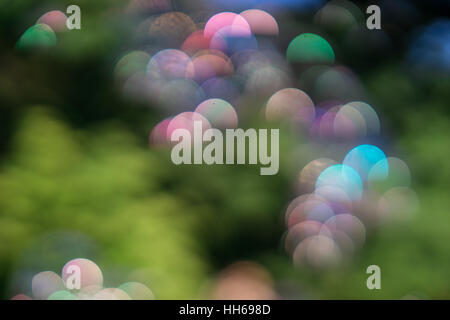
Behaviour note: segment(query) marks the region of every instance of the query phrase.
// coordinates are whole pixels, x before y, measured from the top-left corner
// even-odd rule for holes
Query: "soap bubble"
[[[238,123],[238,117],[232,105],[226,101],[221,99],[208,99],[197,106],[195,112],[199,113],[206,117],[209,121],[212,127],[220,129],[232,128],[236,128]]]
[[[154,298],[153,292],[147,287],[144,285],[140,283],[136,282],[128,282],[119,286],[118,289],[122,290],[129,295],[130,298],[134,300],[153,300]]]
[[[352,200],[358,200],[361,198],[363,190],[363,186],[361,178],[357,171],[350,167],[346,165],[336,164],[325,169],[319,176],[316,182],[316,189],[320,190],[322,187],[329,186],[339,188]]]
[[[292,63],[333,63],[335,58],[334,51],[330,45],[325,39],[318,35],[310,33],[305,33],[298,36],[290,42],[287,51],[287,60]]]
[[[239,13],[249,24],[251,28],[252,33],[256,35],[273,36],[278,35],[279,31],[278,25],[276,19],[268,13],[262,10],[258,9],[250,9]]]
[[[79,259],[74,259],[66,263],[63,268],[62,273],[62,278],[65,284],[67,282],[68,278],[75,272],[70,270],[74,266],[79,268],[79,271],[81,288],[94,285],[102,286],[103,282],[103,275],[100,269],[95,263],[90,260],[82,258],[77,258]]]
[[[55,273],[51,271],[45,271],[37,274],[33,277],[32,282],[32,290],[34,299],[41,300],[45,300],[53,293],[57,291],[63,290],[65,288],[64,283],[60,276]]]
[[[315,114],[314,104],[308,95],[304,92],[295,88],[286,88],[277,92],[271,96],[266,105],[266,116],[267,120],[276,121],[284,119],[289,119],[293,121],[297,121],[302,124],[309,124],[314,120]]]
[[[388,162],[384,153],[381,149],[377,147],[372,145],[365,144],[356,147],[349,151],[349,152],[345,157],[343,163],[357,171],[363,180],[363,181],[367,181],[369,177],[369,173],[372,169],[371,176],[370,177],[380,179],[387,177],[389,169]]]
[[[43,15],[38,19],[36,23],[39,24],[44,24],[49,26],[53,31],[58,32],[64,31],[67,30],[66,24],[67,18],[67,16],[61,11],[57,10],[53,10],[53,11],[48,12]]]

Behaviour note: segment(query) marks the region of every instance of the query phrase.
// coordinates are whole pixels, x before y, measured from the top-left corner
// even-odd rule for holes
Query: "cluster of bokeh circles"
[[[193,17],[181,12],[170,11],[170,7],[157,6],[156,11],[163,11],[140,23],[138,31],[151,40],[143,50],[131,51],[120,58],[115,69],[116,78],[126,96],[158,107],[168,117],[156,125],[150,133],[149,142],[151,147],[169,145],[172,132],[181,127],[193,133],[193,121],[201,121],[204,128],[237,128],[239,119],[257,117],[273,125],[286,127],[299,138],[300,149],[314,160],[306,164],[296,178],[295,192],[298,196],[289,205],[285,214],[287,229],[284,239],[286,250],[292,255],[295,265],[316,268],[333,267],[350,260],[354,253],[365,244],[366,233],[392,219],[411,217],[418,209],[418,198],[410,187],[411,179],[410,170],[404,161],[395,157],[387,157],[382,149],[381,126],[379,116],[373,107],[366,102],[364,86],[350,68],[337,64],[335,52],[329,42],[319,34],[304,32],[290,40],[284,53],[279,48],[280,29],[277,20],[265,10],[249,9],[239,13],[222,12],[206,17]],[[350,1],[332,1],[318,10],[313,19],[316,26],[332,33],[345,34],[345,38],[358,39],[358,31],[366,29],[363,13]],[[155,10],[155,2],[131,1],[128,13]]]
[[[95,263],[90,260],[82,258],[78,258],[69,261],[64,266],[61,272],[61,276],[52,271],[46,271],[36,274],[32,279],[32,297],[22,294],[18,294],[11,299],[16,300],[150,300],[154,299],[153,293],[148,287],[141,283],[137,282],[127,282],[122,284],[116,288],[107,288],[103,287],[103,275],[101,270]],[[79,276],[79,280],[74,280],[75,276]]]
[[[171,133],[179,127],[191,130],[193,121],[202,121],[205,128],[213,127],[219,129],[236,128],[238,124],[238,111],[251,98],[261,98],[266,99],[275,92],[290,85],[290,67],[271,41],[279,33],[277,21],[267,12],[257,9],[249,9],[240,13],[222,12],[214,15],[204,21],[195,21],[183,12],[166,12],[143,22],[139,29],[145,29],[152,43],[143,50],[131,51],[120,58],[115,68],[116,78],[126,96],[159,107],[162,112],[167,114],[168,118],[157,124],[152,131],[150,137],[150,145],[164,145],[169,142]],[[162,45],[174,46],[166,48]],[[268,113],[278,112],[274,110]]]
[[[349,260],[357,250],[363,246],[368,232],[392,220],[404,220],[409,218],[417,212],[419,205],[418,199],[414,191],[410,189],[411,177],[409,168],[403,160],[393,157],[387,157],[383,151],[375,145],[363,144],[355,147],[348,152],[341,163],[326,157],[316,159],[308,163],[298,175],[296,188],[299,194],[289,205],[285,214],[285,219],[288,230],[285,239],[286,250],[292,255],[295,265],[317,268],[327,268],[339,265]]]
[[[44,14],[38,19],[34,25],[28,28],[16,43],[16,49],[23,50],[52,47],[56,45],[58,41],[57,34],[68,30],[66,25],[67,17],[62,11],[57,10],[53,10]]]
[[[126,12],[138,21],[136,31],[140,48],[126,53],[118,59],[115,68],[115,79],[126,97],[159,108],[167,117],[153,128],[149,140],[151,145],[169,145],[171,133],[178,128],[192,130],[194,120],[202,121],[206,128],[213,127],[221,129],[238,127],[238,119],[254,118],[263,115],[267,121],[286,121],[292,124],[295,131],[308,132],[311,138],[343,140],[355,139],[379,133],[379,118],[371,106],[361,102],[343,103],[364,98],[364,88],[355,74],[347,67],[335,65],[335,53],[329,42],[319,35],[312,33],[303,33],[291,39],[285,53],[279,50],[279,27],[275,18],[266,11],[259,9],[248,9],[239,13],[221,12],[206,18],[171,10],[170,4],[163,1],[131,1]],[[362,15],[357,6],[344,4],[340,6],[335,2],[325,6],[317,12],[315,20],[320,26],[330,19],[350,32]],[[318,101],[316,106],[306,92],[312,94]],[[255,110],[255,105],[264,107]]]

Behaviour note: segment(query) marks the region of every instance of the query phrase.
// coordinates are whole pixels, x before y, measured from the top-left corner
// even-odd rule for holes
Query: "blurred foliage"
[[[74,230],[88,236],[102,248],[101,260],[94,259],[98,264],[122,264],[140,268],[145,267],[157,278],[155,283],[149,284],[159,297],[190,297],[198,291],[206,266],[201,259],[201,251],[193,236],[193,209],[187,209],[182,201],[157,189],[155,176],[163,164],[144,150],[137,147],[135,139],[118,125],[107,125],[94,129],[89,133],[73,131],[43,108],[35,108],[28,113],[14,139],[14,152],[0,173],[0,188],[3,192],[0,201],[2,213],[0,217],[0,260],[5,261],[14,261],[24,248],[31,245],[38,236],[57,230]],[[60,261],[60,269],[66,261]],[[6,271],[3,263],[2,272]]]
[[[12,272],[7,267],[28,269],[49,268],[53,264],[47,259],[52,253],[42,249],[34,262],[27,258],[25,265],[13,262],[22,260],[22,251],[30,255],[29,249],[41,236],[62,230],[77,231],[97,244],[101,253],[98,257],[86,255],[101,266],[122,265],[131,270],[144,268],[147,272],[148,284],[159,298],[186,298],[196,296],[204,283],[208,265],[204,258],[209,254],[221,264],[232,262],[237,257],[246,257],[256,251],[271,247],[278,241],[279,229],[269,227],[278,221],[277,202],[281,202],[277,191],[283,188],[281,183],[265,184],[258,180],[255,169],[224,169],[220,167],[186,169],[173,166],[165,153],[153,154],[138,146],[135,138],[118,123],[108,123],[83,131],[71,130],[47,108],[40,107],[29,110],[19,126],[12,143],[13,151],[0,173],[0,189],[4,191],[0,200],[0,240],[0,259],[10,264],[2,264],[2,273]],[[54,267],[60,269],[66,261],[60,258]],[[46,264],[40,264],[43,257]],[[82,250],[78,254],[88,254]]]

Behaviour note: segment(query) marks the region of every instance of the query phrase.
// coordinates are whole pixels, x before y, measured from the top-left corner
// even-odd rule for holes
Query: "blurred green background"
[[[414,73],[404,57],[419,29],[437,19],[438,4],[419,5],[414,19],[402,18],[393,30],[391,48],[381,54],[362,48],[361,52],[347,52],[339,47],[339,36],[331,35],[340,62],[351,67],[361,78],[382,121],[382,129],[387,135],[392,149],[408,163],[421,206],[420,213],[410,221],[386,225],[370,235],[365,246],[347,266],[324,272],[296,269],[283,248],[282,239],[284,231],[283,210],[294,196],[291,186],[302,163],[290,163],[286,151],[294,145],[293,138],[282,134],[280,174],[273,176],[260,176],[257,168],[250,166],[174,166],[166,152],[148,149],[148,133],[162,117],[156,110],[125,100],[117,89],[112,76],[114,65],[130,44],[130,24],[119,17],[127,1],[58,1],[0,0],[0,297],[7,299],[30,286],[32,274],[46,270],[58,272],[68,260],[79,257],[90,258],[102,268],[106,284],[114,286],[131,279],[140,280],[151,288],[158,299],[187,298],[208,298],[210,286],[220,271],[236,261],[249,260],[260,264],[272,277],[275,289],[282,298],[378,299],[382,298],[399,299],[409,294],[432,299],[450,299],[450,161],[450,120],[449,116],[450,82],[449,72]],[[21,35],[42,14],[52,9],[64,10],[68,4],[78,4],[82,9],[82,30],[63,33],[56,47],[38,52],[18,52],[13,48]],[[372,264],[380,265],[382,272],[382,291],[366,289],[366,267]],[[296,34],[294,20],[303,27],[310,22],[307,15],[291,13],[291,23],[285,26],[280,18],[280,33]],[[179,1],[178,8],[189,10],[191,3]]]

